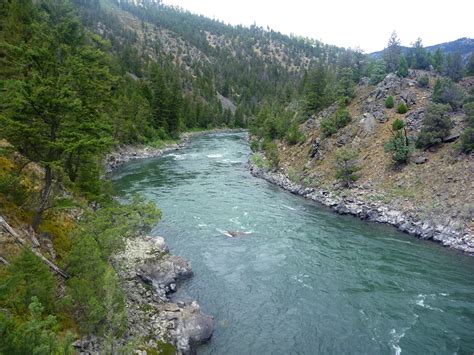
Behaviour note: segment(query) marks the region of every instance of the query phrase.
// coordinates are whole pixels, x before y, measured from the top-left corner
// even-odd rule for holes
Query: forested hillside
[[[316,184],[317,177],[325,184],[333,183],[330,174],[316,175],[319,164],[312,159],[307,167],[308,154],[316,160],[320,144],[332,152],[358,138],[348,131],[360,111],[360,100],[371,100],[367,93],[381,85],[389,74],[412,78],[406,85],[417,85],[416,95],[423,96],[413,108],[412,99],[387,89],[383,94],[375,94],[378,106],[382,98],[391,111],[386,112],[378,107],[370,113],[370,126],[378,119],[387,128],[394,118],[405,120],[393,124],[386,149],[391,159],[372,161],[370,167],[391,162],[402,165],[408,163],[414,147],[404,128],[412,119],[401,112],[418,113],[431,96],[436,105],[426,108],[426,121],[417,130],[416,141],[420,150],[440,146],[451,134],[447,117],[456,116],[456,147],[449,150],[463,165],[455,165],[463,172],[473,148],[472,94],[473,56],[464,61],[460,54],[428,53],[420,41],[403,56],[396,36],[390,40],[382,59],[373,59],[361,52],[328,45],[310,39],[286,36],[274,31],[257,27],[232,26],[153,1],[79,0],[5,0],[0,5],[0,354],[53,353],[73,353],[73,341],[90,334],[99,337],[105,354],[142,348],[146,340],[132,338],[129,333],[125,296],[113,264],[113,256],[124,248],[127,239],[147,232],[160,217],[159,209],[136,197],[123,205],[116,200],[109,182],[104,178],[103,159],[106,154],[123,145],[146,145],[157,147],[177,141],[181,132],[222,127],[249,128],[254,138],[251,148],[266,153],[259,163],[271,170],[294,168],[297,179]],[[359,168],[337,174],[349,188]],[[409,68],[424,71],[416,80]],[[168,348],[161,343],[149,353]],[[345,162],[354,160],[351,152]]]

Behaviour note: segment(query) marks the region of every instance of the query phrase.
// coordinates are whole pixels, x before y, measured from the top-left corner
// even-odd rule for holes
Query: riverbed
[[[163,210],[163,218],[152,233],[164,236],[173,254],[180,255],[189,261],[195,273],[195,277],[180,286],[174,298],[178,300],[196,299],[206,313],[214,316],[216,328],[211,342],[198,348],[201,354],[230,354],[401,353],[473,353],[474,346],[474,258],[443,248],[434,243],[417,239],[384,225],[364,222],[350,216],[341,216],[317,204],[286,192],[250,174],[247,165],[250,150],[244,133],[221,133],[194,137],[184,149],[167,153],[163,157],[131,162],[115,171],[112,177],[115,187],[123,197],[137,192],[157,204]]]

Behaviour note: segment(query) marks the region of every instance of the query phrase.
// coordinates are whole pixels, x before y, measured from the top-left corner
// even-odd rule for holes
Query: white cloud
[[[453,40],[463,37],[474,37],[474,0],[433,1],[401,0],[396,1],[356,0],[349,1],[337,0],[316,1],[304,0],[241,0],[237,1],[217,0],[163,0],[165,4],[177,5],[195,13],[218,19],[227,23],[249,25],[255,23],[260,26],[267,27],[288,34],[292,33],[321,40],[325,43],[346,47],[359,47],[367,52],[383,49],[392,31],[396,30],[403,45],[409,45],[421,36],[425,46]]]

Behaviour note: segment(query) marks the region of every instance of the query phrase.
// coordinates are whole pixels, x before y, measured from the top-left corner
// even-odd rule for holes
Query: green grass
[[[269,169],[270,167],[268,161],[264,160],[260,154],[253,154],[250,159],[252,164],[253,164],[259,168],[262,169]]]
[[[169,139],[163,140],[159,139],[149,143],[148,145],[154,148],[161,149],[174,144],[178,144],[179,142],[179,140]]]

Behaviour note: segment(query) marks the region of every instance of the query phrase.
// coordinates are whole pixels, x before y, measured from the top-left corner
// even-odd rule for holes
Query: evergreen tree
[[[474,76],[474,53],[470,55],[466,66],[466,75],[470,76]]]
[[[342,148],[336,152],[335,159],[334,163],[336,171],[336,179],[339,180],[344,187],[350,187],[352,183],[359,179],[359,175],[356,173],[361,169],[358,165],[358,156],[356,152],[350,149]]]
[[[443,139],[449,135],[451,128],[452,121],[449,115],[449,106],[441,104],[430,104],[428,107],[423,120],[421,132],[415,145],[419,148],[425,148],[442,143]]]
[[[412,150],[405,126],[405,122],[397,118],[392,124],[392,138],[384,144],[385,151],[391,154],[392,158],[395,163],[406,163]]]
[[[406,58],[405,60],[405,56],[401,55],[400,58],[397,70],[397,75],[401,77],[405,77],[408,76],[409,73],[408,68],[408,64]]]
[[[354,97],[354,88],[355,84],[353,80],[353,71],[349,68],[343,68],[338,75],[338,96],[348,102]]]
[[[66,154],[73,155],[83,151],[99,153],[111,142],[107,138],[108,124],[101,111],[107,105],[112,83],[102,52],[85,44],[85,36],[68,3],[58,1],[44,3],[43,8],[47,21],[36,21],[33,25],[36,29],[26,42],[10,45],[8,55],[10,62],[16,69],[16,75],[6,82],[5,93],[0,99],[3,107],[4,116],[2,120],[4,127],[2,134],[25,157],[44,166],[45,172],[43,182],[43,186],[32,223],[35,230],[39,227],[43,213],[51,200],[55,172],[61,169]]]
[[[443,72],[445,59],[444,55],[441,49],[439,47],[435,52],[433,56],[433,66],[436,71],[441,74]]]
[[[444,70],[445,75],[449,77],[452,81],[458,82],[463,76],[463,67],[461,53],[457,52],[453,54],[449,54],[446,58],[446,60]]]
[[[33,252],[24,247],[19,255],[7,269],[7,276],[0,280],[0,306],[11,310],[17,315],[22,316],[27,314],[29,306],[34,296],[43,305],[48,312],[52,312],[54,307],[53,301],[56,288],[56,283],[54,278],[47,267]]]
[[[409,52],[411,55],[412,60],[410,64],[410,67],[414,69],[421,69],[425,70],[429,68],[430,63],[431,65],[429,55],[426,49],[423,47],[421,38],[418,38],[413,45]]]
[[[401,50],[400,41],[396,32],[393,31],[389,39],[387,46],[383,52],[383,56],[387,66],[387,72],[394,72],[397,70],[399,63],[401,54]]]

